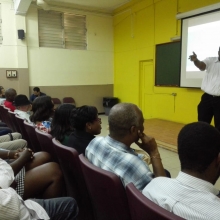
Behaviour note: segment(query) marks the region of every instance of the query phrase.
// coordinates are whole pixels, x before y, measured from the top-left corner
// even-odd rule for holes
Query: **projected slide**
[[[190,18],[184,19],[182,23],[182,43],[181,66],[181,78],[180,87],[200,87],[201,85],[202,79],[204,75],[204,72],[195,67],[193,62],[188,59],[191,54],[192,56],[193,50],[197,55],[198,59],[202,61],[207,57],[218,57],[218,50],[220,46],[220,12],[215,12],[207,14],[198,16]]]

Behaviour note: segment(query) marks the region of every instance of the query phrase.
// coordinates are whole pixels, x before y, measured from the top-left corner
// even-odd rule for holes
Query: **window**
[[[38,13],[39,35],[39,46],[42,47],[63,48],[70,49],[78,49],[85,50],[87,49],[86,36],[87,31],[86,28],[86,16],[82,15],[77,15],[65,13],[50,11],[39,10]]]

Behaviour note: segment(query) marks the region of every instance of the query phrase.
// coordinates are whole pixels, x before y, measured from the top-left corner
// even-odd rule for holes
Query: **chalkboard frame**
[[[172,42],[166,43],[156,45],[155,62],[155,86],[174,87],[180,87],[180,80],[181,60],[181,41],[176,41]]]

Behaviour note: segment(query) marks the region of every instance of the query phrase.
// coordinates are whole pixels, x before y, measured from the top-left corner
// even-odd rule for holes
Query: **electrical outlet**
[[[7,70],[6,72],[6,76],[7,78],[11,78],[12,74],[12,71],[11,70]]]
[[[6,70],[6,77],[9,78],[17,78],[17,70]]]
[[[17,77],[17,71],[15,70],[10,71],[12,72],[12,77],[15,78]]]

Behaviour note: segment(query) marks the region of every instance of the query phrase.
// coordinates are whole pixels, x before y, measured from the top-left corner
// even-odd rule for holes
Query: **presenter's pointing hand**
[[[197,54],[196,56],[195,52],[192,53],[194,54],[189,56],[190,61],[196,61],[197,59]]]

